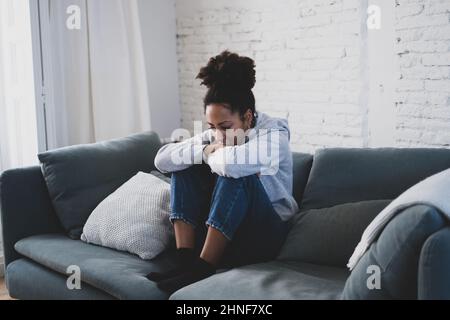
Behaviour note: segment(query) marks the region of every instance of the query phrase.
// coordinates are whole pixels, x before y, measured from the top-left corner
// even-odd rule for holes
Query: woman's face
[[[213,129],[215,138],[215,142],[221,143],[225,145],[239,145],[245,142],[245,132],[250,129],[253,115],[250,109],[244,114],[244,120],[242,120],[238,112],[232,113],[230,109],[220,104],[211,104],[206,107],[205,116],[210,129]]]

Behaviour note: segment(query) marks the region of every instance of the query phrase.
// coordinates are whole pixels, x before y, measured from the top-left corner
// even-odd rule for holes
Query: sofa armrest
[[[419,263],[418,282],[418,298],[421,299],[431,300],[442,299],[450,300],[450,276],[449,272],[450,268],[450,227],[446,227],[435,233],[428,238],[424,244],[421,251]]]
[[[15,251],[14,246],[17,241],[30,236],[40,234],[61,232],[61,228],[58,220],[53,208],[44,179],[39,166],[9,170],[2,173],[0,177],[0,207],[3,235],[3,240],[5,260],[5,268],[10,263],[21,256]]]
[[[395,216],[386,226],[377,240],[363,256],[353,270],[346,284],[343,295],[343,299],[420,299],[418,290],[419,286],[418,279],[420,258],[423,247],[429,238],[443,229],[447,228],[447,221],[436,208],[423,204],[417,204],[404,209]],[[377,282],[380,287],[375,287]]]

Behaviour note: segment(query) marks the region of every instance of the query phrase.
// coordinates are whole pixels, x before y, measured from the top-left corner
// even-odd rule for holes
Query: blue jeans
[[[171,180],[171,212],[170,219],[172,223],[176,220],[181,220],[193,226],[196,232],[196,249],[200,251],[206,237],[207,227],[210,226],[218,230],[230,241],[227,246],[220,266],[228,267],[254,263],[271,260],[277,255],[286,237],[288,230],[288,223],[283,221],[275,211],[257,174],[236,179],[219,176],[211,171],[208,165],[204,164],[194,165],[184,170],[172,173]]]

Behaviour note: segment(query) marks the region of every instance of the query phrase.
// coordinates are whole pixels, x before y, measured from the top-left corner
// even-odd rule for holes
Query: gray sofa
[[[43,166],[15,169],[4,172],[0,179],[0,198],[6,271],[5,278],[11,297],[22,299],[306,299],[450,299],[450,228],[438,209],[424,205],[418,205],[405,209],[390,222],[351,274],[345,267],[345,263],[365,227],[375,214],[406,189],[426,177],[450,167],[450,149],[335,148],[319,150],[315,155],[294,153],[294,195],[302,210],[292,221],[292,229],[280,254],[275,260],[228,270],[220,270],[216,275],[181,289],[169,297],[144,276],[151,271],[157,271],[171,266],[173,250],[169,250],[151,261],[144,261],[133,255],[81,242],[74,233],[69,236],[59,217],[80,212],[89,212],[104,198],[138,171],[154,171],[153,159],[161,143],[156,133],[148,132],[129,137],[86,146],[76,146],[48,152],[39,156]],[[367,286],[368,266],[375,264],[381,268],[381,288],[372,289]],[[75,265],[81,270],[81,289],[70,290],[67,286],[68,268]],[[75,229],[82,227],[74,221],[70,221]]]

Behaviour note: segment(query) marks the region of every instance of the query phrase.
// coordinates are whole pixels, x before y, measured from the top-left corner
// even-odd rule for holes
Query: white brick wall
[[[396,135],[396,144],[402,146],[450,146],[450,0],[397,0],[395,12],[396,16],[395,31],[399,61],[398,70],[399,78],[395,101],[397,118]]]
[[[368,1],[352,0],[213,0],[177,0],[177,46],[182,114],[182,126],[192,130],[194,120],[202,120],[203,112],[202,99],[207,89],[199,85],[200,81],[194,79],[200,68],[207,63],[208,59],[226,49],[251,57],[255,60],[257,68],[257,83],[254,90],[258,110],[277,116],[288,117],[292,132],[291,140],[293,151],[314,152],[317,148],[338,146],[351,147],[370,146],[368,126],[367,79],[370,75],[365,44],[367,40],[366,15]],[[398,56],[398,69],[392,71],[399,80],[392,106],[395,110],[395,145],[403,146],[430,145],[447,145],[450,141],[449,133],[450,103],[449,57],[450,53],[449,0],[397,0],[395,10],[396,52]]]

